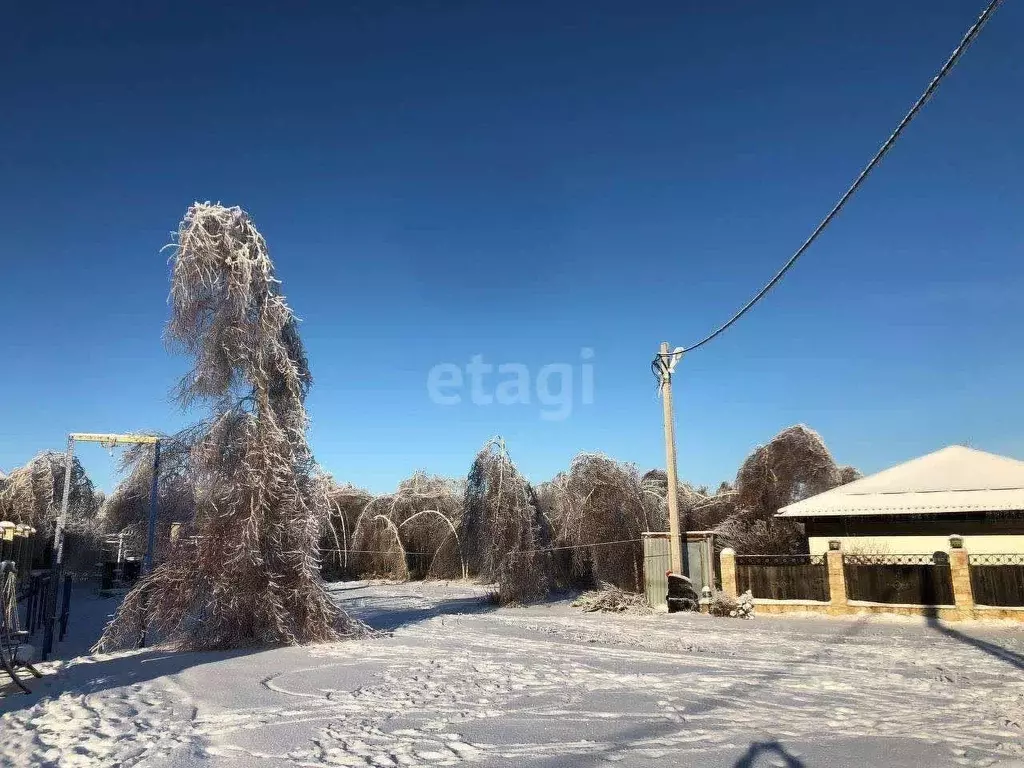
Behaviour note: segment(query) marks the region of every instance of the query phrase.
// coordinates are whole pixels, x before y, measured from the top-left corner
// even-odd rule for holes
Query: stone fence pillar
[[[845,576],[843,564],[843,554],[841,550],[839,541],[829,541],[829,549],[826,554],[830,601],[831,607],[844,610],[848,604]]]
[[[963,548],[963,537],[956,535],[949,536],[950,542],[949,559],[954,600],[957,609],[961,611],[970,611],[974,609],[975,605],[970,575],[969,556],[968,551]]]
[[[722,587],[722,591],[726,594],[733,597],[737,597],[738,593],[736,571],[736,554],[734,550],[730,548],[726,548],[721,551],[720,558]]]

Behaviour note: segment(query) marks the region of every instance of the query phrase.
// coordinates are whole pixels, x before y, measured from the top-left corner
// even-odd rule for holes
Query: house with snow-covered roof
[[[776,517],[804,523],[811,555],[826,552],[829,540],[840,540],[843,551],[896,554],[924,553],[948,549],[950,534],[964,537],[964,548],[973,553],[1024,553],[1024,461],[960,446],[951,446],[781,508]]]

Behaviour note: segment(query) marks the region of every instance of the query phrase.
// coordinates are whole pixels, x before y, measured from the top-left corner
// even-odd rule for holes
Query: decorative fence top
[[[980,566],[993,565],[991,566],[1009,565],[1024,566],[1024,553],[1007,553],[1003,554],[968,554],[968,560],[970,565]]]
[[[866,603],[870,610],[885,610],[885,606],[925,606],[938,607],[954,618],[977,618],[992,610],[1015,609],[1014,617],[1024,618],[1020,611],[1024,606],[1024,553],[971,553],[964,550],[947,552],[942,550],[904,554],[872,552],[845,552],[839,550],[817,555],[738,555],[722,552],[722,585],[731,594],[752,593],[753,597],[773,606],[772,612],[783,609],[773,604],[797,603],[800,611],[817,602],[829,605],[828,611],[841,614],[861,611]],[[846,567],[833,569],[825,566],[829,561],[837,564],[840,557]]]
[[[825,565],[825,555],[801,555],[737,555],[735,559],[738,564],[768,566],[807,565]]]
[[[844,563],[848,565],[904,565],[908,566],[917,565],[948,565],[948,556],[941,561],[932,554],[843,554]]]

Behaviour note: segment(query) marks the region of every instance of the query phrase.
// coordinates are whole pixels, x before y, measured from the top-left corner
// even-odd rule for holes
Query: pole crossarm
[[[159,436],[136,434],[74,433],[70,433],[69,438],[74,441],[79,442],[94,442],[110,444],[154,444],[160,441]]]

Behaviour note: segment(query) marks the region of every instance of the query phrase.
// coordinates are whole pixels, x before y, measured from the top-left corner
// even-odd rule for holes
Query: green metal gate
[[[667,572],[671,570],[670,538],[668,533],[643,533],[643,540],[645,596],[652,607],[666,606],[667,592]],[[689,576],[697,593],[701,594],[705,585],[714,591],[713,531],[687,532],[685,537]]]

